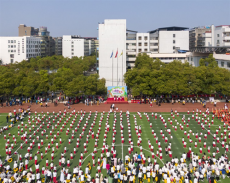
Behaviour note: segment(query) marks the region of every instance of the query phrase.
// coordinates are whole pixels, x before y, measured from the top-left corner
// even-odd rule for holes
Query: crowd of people
[[[123,160],[117,156],[115,141],[116,130],[115,126],[118,121],[116,117],[116,111],[112,106],[106,117],[104,139],[98,139],[101,129],[101,125],[105,112],[101,113],[99,117],[99,128],[95,134],[93,128],[99,113],[96,110],[93,122],[89,124],[88,121],[92,116],[91,110],[87,117],[86,112],[81,110],[77,112],[73,109],[69,114],[66,110],[51,114],[37,114],[36,111],[33,117],[28,110],[28,122],[22,122],[18,126],[18,135],[21,136],[21,142],[20,149],[27,147],[27,153],[23,155],[17,153],[19,158],[15,160],[12,159],[13,149],[10,143],[10,137],[16,143],[14,135],[8,137],[4,134],[6,157],[5,162],[1,160],[0,164],[2,168],[0,176],[4,183],[11,182],[23,182],[25,181],[33,183],[50,182],[70,182],[107,183],[112,180],[116,183],[126,183],[137,182],[142,183],[143,181],[160,183],[162,180],[166,183],[176,182],[177,183],[197,183],[205,179],[213,183],[221,178],[229,177],[230,163],[227,154],[223,154],[217,158],[214,151],[210,157],[202,152],[202,147],[199,154],[193,153],[193,148],[189,147],[189,152],[185,152],[179,157],[172,156],[171,148],[171,144],[165,136],[164,140],[168,145],[165,151],[172,161],[162,162],[162,147],[150,122],[149,123],[152,130],[152,137],[148,137],[155,139],[159,149],[154,150],[150,140],[147,141],[152,156],[148,156],[143,152],[142,143],[146,143],[141,139],[142,131],[141,127],[137,122],[138,116],[141,120],[143,115],[150,121],[147,113],[137,112],[137,115],[133,115],[134,120],[131,124],[130,115],[129,111],[126,112],[128,129],[128,132],[123,132],[123,125],[122,110],[119,114],[120,118],[119,123],[121,135],[121,141],[124,145],[124,138],[122,133],[128,133],[128,151]],[[59,163],[58,165],[53,162],[56,148],[57,150],[62,142],[58,135],[63,132],[65,128],[67,137],[70,133],[72,138],[68,140],[70,145],[72,139],[77,139],[76,146],[70,154],[70,159],[66,159],[66,147],[59,158]],[[192,118],[198,122],[198,124],[203,123],[207,124],[209,121],[209,108],[202,114],[197,110],[193,112]],[[168,118],[168,123],[172,124],[173,120],[187,136],[186,131],[183,126],[183,124],[188,126],[190,119],[183,116],[180,123],[174,119],[174,115],[179,116],[179,113],[171,111],[171,118]],[[162,137],[168,134],[171,138],[171,128],[167,127],[167,120],[161,115],[154,113],[151,115],[156,119],[160,119],[165,126],[165,130],[160,131]],[[83,158],[87,152],[87,145],[90,138],[95,140],[94,150],[91,154],[91,160],[83,163]],[[78,164],[71,170],[70,165],[71,161],[73,160],[80,143],[84,145],[84,151],[80,155]],[[134,153],[134,147],[130,125],[135,126],[135,133],[138,138],[137,143],[139,147],[140,151]],[[45,152],[39,151],[40,147],[43,146],[43,139],[38,137],[38,133],[52,141],[45,148]],[[46,166],[39,167],[38,159],[43,159],[43,155],[51,151],[51,159],[45,159]],[[112,141],[112,145],[108,146],[106,142],[108,131],[112,131],[113,136]],[[35,145],[35,141],[38,142],[38,150],[33,157],[32,152]],[[103,148],[98,152],[97,145],[99,140],[103,142]],[[74,133],[81,130],[78,138],[74,137]],[[89,132],[84,131],[88,125],[90,125]],[[82,136],[86,133],[86,140],[83,141]],[[111,127],[109,121],[112,117],[113,123]],[[96,174],[92,175],[92,169],[96,170]],[[84,123],[82,129],[80,129],[80,123]],[[52,130],[59,128],[56,134]],[[98,159],[95,158],[98,153],[101,155]],[[228,146],[223,146],[228,153]],[[80,115],[79,122],[76,121],[78,115]],[[32,166],[28,166],[30,162],[34,162]],[[20,111],[22,117],[25,111]],[[14,109],[14,117],[17,112]],[[67,123],[70,123],[70,127],[67,127]],[[184,146],[186,149],[186,142],[184,141]],[[13,166],[9,165],[13,160]],[[103,176],[102,171],[107,173]],[[62,168],[58,172],[58,167]],[[190,141],[191,144],[196,143],[194,142]],[[12,113],[8,114],[12,117]]]

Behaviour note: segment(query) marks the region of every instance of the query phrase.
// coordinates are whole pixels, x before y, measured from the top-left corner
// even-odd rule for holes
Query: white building
[[[230,70],[230,55],[224,54],[218,54],[214,53],[213,52],[213,56],[215,59],[217,63],[220,68],[224,68]],[[212,53],[194,53],[190,52],[189,54],[188,52],[187,58],[186,58],[190,64],[196,67],[200,66],[199,65],[199,60],[203,58],[203,59],[207,58],[209,54],[212,54]]]
[[[203,44],[201,44],[205,47],[210,47],[212,44],[212,35],[211,31],[206,31],[206,32],[202,34]]]
[[[125,85],[123,79],[123,75],[125,74],[126,70],[126,20],[124,19],[113,19],[108,20],[105,20],[103,24],[99,24],[99,74],[100,78],[105,78],[106,80],[106,86],[121,86]],[[117,58],[115,58],[116,54],[117,52]]]
[[[199,66],[199,60],[202,58],[207,58],[209,54],[213,54],[213,56],[216,60],[219,67],[224,68],[230,70],[230,55],[226,54],[228,52],[229,54],[230,50],[230,25],[224,25],[216,26],[212,25],[210,30],[202,34],[202,39],[203,43],[201,47],[195,48],[190,51],[192,51],[187,57],[187,61],[194,66]]]
[[[163,28],[159,28],[155,30],[151,31],[147,33],[138,33],[134,31],[127,30],[126,36],[126,40],[127,50],[126,49],[127,55],[127,64],[128,68],[130,68],[134,67],[136,56],[140,53],[147,53],[150,57],[154,58],[158,58],[162,61],[166,63],[168,63],[176,59],[180,59],[183,63],[186,59],[187,54],[184,50],[188,51],[189,49],[189,33],[188,28],[182,27],[165,27]]]
[[[90,54],[93,53],[95,49],[95,41],[93,41],[97,38],[86,38],[78,36],[65,35],[63,36],[62,45],[62,55],[65,57],[71,58],[74,57],[80,57],[92,55]]]
[[[2,60],[3,64],[8,64],[18,62],[20,62],[24,60],[27,60],[33,57],[41,56],[41,49],[40,42],[41,38],[37,37],[33,37],[25,36],[23,37],[0,37],[0,60]]]
[[[219,26],[215,26],[214,30],[212,25],[212,36],[214,36],[214,42],[213,46],[226,46],[230,47],[230,25],[221,25]]]

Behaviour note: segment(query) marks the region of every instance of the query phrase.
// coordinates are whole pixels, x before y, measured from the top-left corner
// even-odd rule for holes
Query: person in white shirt
[[[40,172],[36,173],[36,180],[39,181],[40,179],[40,173],[38,173]]]

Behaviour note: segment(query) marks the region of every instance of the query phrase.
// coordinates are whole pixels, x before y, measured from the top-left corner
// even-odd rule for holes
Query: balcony
[[[224,36],[224,40],[230,40],[230,35],[228,36]]]
[[[127,52],[127,55],[136,55],[136,52],[134,51],[127,50],[126,54]]]
[[[136,49],[136,46],[131,45],[126,47],[127,50],[131,50]]]
[[[224,27],[223,32],[230,32],[230,27],[229,28],[225,28]]]
[[[150,43],[158,43],[158,40],[150,40]]]
[[[126,40],[136,40],[136,37],[126,37]]]
[[[223,42],[223,46],[230,46],[230,42]]]
[[[136,43],[136,39],[132,40],[127,40],[126,38],[126,43]]]
[[[127,61],[135,61],[136,59],[136,57],[129,57],[128,56]]]
[[[154,46],[150,45],[150,49],[158,49],[158,45],[152,45]]]

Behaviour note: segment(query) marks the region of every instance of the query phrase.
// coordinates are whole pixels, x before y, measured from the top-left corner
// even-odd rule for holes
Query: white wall
[[[149,42],[149,33],[137,33],[136,36],[136,49],[137,53],[139,53],[139,49],[141,49],[141,52],[149,52],[149,45],[150,47]],[[139,40],[139,37],[141,37],[141,40]],[[147,37],[147,40],[145,40],[145,37]],[[141,43],[141,46],[139,46],[139,43]],[[145,43],[147,43],[147,46],[145,46]]]
[[[122,84],[123,75],[126,71],[126,20],[124,19],[109,19],[111,20],[106,20],[105,19],[104,24],[99,24],[99,74],[100,78],[105,78],[106,80],[106,86],[118,86],[125,85],[124,82]],[[118,59],[114,58],[117,51],[118,49]],[[113,50],[113,58],[110,58],[112,52]],[[122,51],[124,55],[120,56]],[[118,65],[118,71],[117,68],[117,63]],[[122,67],[123,69],[123,74],[122,71]],[[112,78],[112,74],[113,72],[113,76]],[[113,68],[112,66],[113,63]]]
[[[211,32],[208,33],[204,33],[203,36],[205,40],[205,42],[204,46],[207,47],[212,46],[212,36],[211,38],[212,34]]]
[[[168,54],[156,53],[148,53],[148,54],[150,57],[155,59],[158,58],[163,62],[165,63],[169,63],[175,60],[179,60],[183,63],[185,63],[186,60],[187,62],[187,58],[190,53],[191,52],[186,52],[188,53],[179,53],[181,54],[177,53]]]
[[[22,37],[0,37],[0,59],[2,60],[3,64],[8,64],[18,62],[22,62],[20,61],[26,60],[33,57],[40,56],[41,54],[40,46],[40,42],[41,38],[37,37],[31,37],[26,36]]]
[[[84,55],[84,39],[80,38],[73,38],[69,35],[64,35],[63,38],[62,45],[63,43],[62,48],[62,55],[65,57],[71,58],[76,56],[79,57],[83,57]],[[73,47],[71,46],[73,45]],[[73,44],[72,43],[73,41]]]
[[[180,50],[189,50],[189,31],[159,31],[159,53],[172,53],[176,50],[173,50],[173,46],[178,47],[180,47]],[[175,34],[175,38],[174,39],[173,34]],[[175,44],[174,45],[173,40],[175,40]]]
[[[223,46],[223,28],[221,27],[215,27],[214,38],[214,42],[215,46]],[[219,44],[217,44],[217,43],[219,39]],[[219,34],[219,38],[218,36]]]

